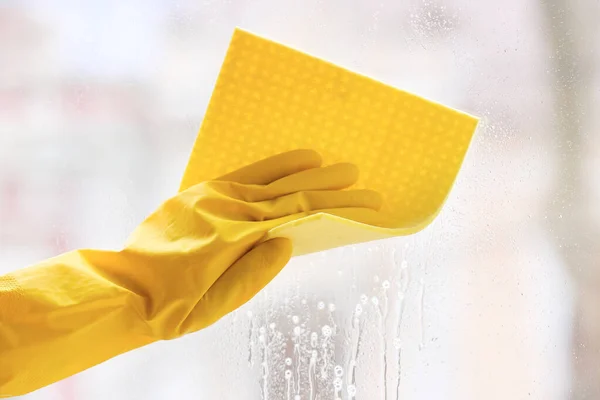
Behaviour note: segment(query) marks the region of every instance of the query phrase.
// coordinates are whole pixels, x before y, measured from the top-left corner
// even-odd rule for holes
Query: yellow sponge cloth
[[[369,225],[327,214],[318,214],[283,225],[272,230],[266,239],[279,236],[291,238],[294,244],[294,254],[299,255],[350,244],[415,233],[427,226],[439,212],[455,180],[479,120],[474,117],[397,89],[259,36],[237,29],[234,34],[182,181],[180,191],[203,181],[213,179],[228,172],[272,155],[299,148],[313,148],[323,156],[324,164],[351,162],[359,166],[361,175],[357,188],[375,189],[384,196],[385,227]]]

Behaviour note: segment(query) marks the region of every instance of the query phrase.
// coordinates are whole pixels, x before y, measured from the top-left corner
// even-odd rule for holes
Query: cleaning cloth
[[[456,178],[478,123],[475,117],[398,89],[273,41],[237,28],[234,33],[182,181],[180,190],[214,178],[269,156],[295,149],[314,149],[322,155],[325,163],[350,162],[358,166],[361,174],[355,187],[375,190],[383,195],[382,219],[375,224],[324,213],[309,216],[272,228],[266,238],[285,237],[292,239],[295,256],[356,243],[415,233],[426,227],[439,213]]]

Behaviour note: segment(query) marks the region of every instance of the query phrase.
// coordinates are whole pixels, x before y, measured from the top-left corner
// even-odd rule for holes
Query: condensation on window
[[[260,399],[264,400],[437,399],[600,399],[598,372],[600,278],[599,261],[600,137],[600,34],[597,22],[600,5],[592,0],[567,1],[361,0],[111,1],[97,2],[3,2],[0,6],[0,135],[0,272],[6,272],[75,247],[118,248],[138,223],[176,190],[235,25],[267,36],[401,88],[481,117],[481,122],[455,186],[439,218],[423,232],[413,236],[351,246],[293,259],[280,275],[252,301],[208,329],[174,341],[157,343],[124,355],[33,394],[26,399]]]

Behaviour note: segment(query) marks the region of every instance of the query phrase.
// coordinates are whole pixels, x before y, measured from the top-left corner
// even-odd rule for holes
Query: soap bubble
[[[246,314],[248,318],[252,318],[253,316],[253,312],[250,310],[246,312]]]
[[[320,301],[317,306],[319,310],[323,310],[325,307],[325,303],[322,301]]]
[[[261,334],[260,336],[259,334],[259,342],[264,343],[265,341],[265,336]]]
[[[315,350],[313,350],[311,354],[311,358],[313,361],[316,360],[317,356],[318,356],[318,352]]]
[[[374,306],[378,306],[379,304],[379,299],[375,296],[371,298],[371,301]]]
[[[301,396],[297,394],[297,395],[294,396],[294,400],[301,400]]]
[[[273,330],[275,329],[276,325],[275,323],[271,323],[269,326],[270,329]]]
[[[336,308],[335,304],[331,303],[328,306],[330,312],[334,312],[336,309]]]
[[[299,322],[299,317],[296,315],[295,314],[292,318],[292,322],[295,324],[298,324]]]
[[[288,358],[285,359],[285,364],[289,366],[292,365],[292,359],[288,357]]]
[[[291,378],[292,374],[291,369],[290,371],[289,369],[285,371],[285,377],[288,381]]]
[[[402,343],[400,338],[394,338],[393,343],[393,345],[396,350],[400,350],[402,346]]]
[[[330,326],[326,325],[325,324],[322,328],[322,332],[323,336],[328,337],[330,337],[332,334],[332,330]]]
[[[362,304],[366,304],[368,301],[368,296],[366,294],[362,294],[360,297],[360,300]]]
[[[334,372],[337,377],[339,377],[343,376],[343,369],[340,365],[336,365],[334,369]]]
[[[390,282],[388,280],[384,280],[386,281],[383,281],[382,285],[383,289],[388,289],[390,286]]]
[[[301,328],[299,326],[295,326],[297,327],[294,327],[293,331],[294,335],[299,336],[300,336],[301,332]]]
[[[259,333],[261,334],[265,334],[266,330],[264,326],[261,326],[259,329]]]
[[[377,283],[380,281],[379,275],[378,277],[376,274],[373,278],[374,282]]]

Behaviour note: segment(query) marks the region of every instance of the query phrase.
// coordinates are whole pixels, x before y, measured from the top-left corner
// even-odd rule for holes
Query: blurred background
[[[74,248],[119,248],[133,228],[162,201],[175,194],[235,25],[483,118],[450,199],[434,224],[418,235],[354,246],[294,259],[281,275],[252,301],[211,328],[175,341],[158,343],[117,358],[23,398],[44,400],[157,399],[600,399],[600,69],[600,2],[593,0],[380,0],[126,0],[82,1],[0,0],[0,274]]]

